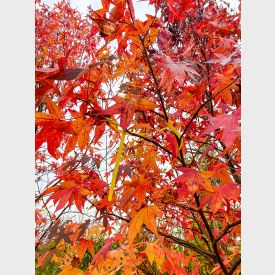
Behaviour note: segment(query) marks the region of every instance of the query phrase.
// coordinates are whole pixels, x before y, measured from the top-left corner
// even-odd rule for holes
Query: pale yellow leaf
[[[125,135],[125,132],[122,132],[121,140],[120,143],[118,151],[116,158],[116,160],[111,182],[110,189],[108,196],[108,201],[111,201],[117,177],[117,175],[121,158],[122,153],[123,151]]]

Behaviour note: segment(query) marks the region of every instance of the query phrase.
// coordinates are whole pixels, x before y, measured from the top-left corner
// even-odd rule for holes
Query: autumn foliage
[[[85,16],[64,1],[57,2],[52,8],[37,0],[35,15],[36,32],[35,37],[35,116],[36,184],[36,274],[86,275],[129,274],[240,274],[240,235],[241,213],[240,209],[241,161],[240,121],[241,117],[240,46],[240,11],[233,11],[223,3],[212,0],[157,0],[143,1],[145,14],[147,5],[154,5],[156,15],[146,15],[145,21],[135,17],[135,0],[101,0],[102,8],[96,11],[89,7]]]

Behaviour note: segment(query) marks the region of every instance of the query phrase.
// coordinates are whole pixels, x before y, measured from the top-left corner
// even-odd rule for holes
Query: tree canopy
[[[35,11],[35,104],[36,210],[36,274],[86,275],[105,274],[193,274],[240,274],[241,174],[241,120],[240,11],[233,11],[226,3],[212,0],[156,0],[144,1],[144,13],[148,5],[154,5],[155,15],[146,14],[146,21],[135,17],[135,0],[101,0],[102,8],[95,11],[89,6],[85,15],[72,8],[69,2],[62,0],[50,7],[37,0]]]

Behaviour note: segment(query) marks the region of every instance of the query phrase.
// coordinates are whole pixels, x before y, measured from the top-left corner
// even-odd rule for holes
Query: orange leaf
[[[140,229],[143,223],[144,224],[145,224],[149,230],[153,232],[154,234],[158,235],[158,232],[156,224],[156,216],[159,216],[162,212],[157,206],[151,205],[149,206],[144,208],[139,211],[135,216],[130,223],[128,234],[129,243],[131,244],[135,238]]]
[[[63,275],[84,275],[84,272],[81,270],[72,266],[73,265],[68,265],[58,274]]]
[[[91,240],[87,240],[83,238],[81,238],[78,243],[77,248],[76,246],[77,251],[80,261],[82,260],[88,248],[89,249],[93,249],[93,241]]]
[[[129,229],[128,231],[128,235],[129,243],[131,244],[135,238],[139,231],[143,223],[143,214],[144,210],[142,209],[137,213],[130,223]]]
[[[62,187],[68,189],[66,188],[71,188],[76,186],[75,182],[73,181],[63,181],[65,182],[61,182],[61,185]]]
[[[54,115],[56,118],[60,118],[62,115],[62,113],[60,109],[50,98],[46,98],[46,104],[48,111],[49,109],[50,114]]]
[[[74,149],[78,140],[78,136],[77,135],[73,135],[71,136],[70,136],[68,140],[64,151],[64,155],[63,155],[64,157]]]
[[[143,221],[144,223],[147,227],[151,231],[155,234],[158,235],[158,232],[156,224],[156,216],[158,216],[162,213],[160,209],[157,206],[153,205],[151,206],[147,206],[149,207],[144,208]]]
[[[152,265],[154,261],[156,262],[156,266],[159,270],[160,269],[163,263],[165,258],[165,254],[159,246],[155,243],[147,243],[146,247],[145,252],[147,256],[149,261],[151,264]]]
[[[45,126],[49,124],[50,123],[51,125],[54,121],[55,123],[56,117],[54,115],[50,114],[43,113],[39,112],[36,112],[35,115],[35,124],[39,126]]]

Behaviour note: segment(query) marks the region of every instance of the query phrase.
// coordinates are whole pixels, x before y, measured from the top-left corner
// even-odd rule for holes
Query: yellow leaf
[[[108,201],[111,201],[116,181],[118,170],[120,162],[123,149],[124,146],[125,132],[122,132],[121,140],[120,143],[118,151],[116,158],[116,161],[113,173],[110,189],[108,197]]]
[[[163,250],[159,250],[159,249],[155,251],[156,255],[155,259],[157,268],[159,269],[161,268],[165,258],[165,254],[161,251]]]
[[[106,118],[106,121],[110,122],[109,123],[110,128],[119,133],[123,133],[121,132],[123,131],[118,129],[119,123],[113,119],[111,118]]]
[[[158,32],[158,28],[152,28],[150,31],[150,42],[152,43],[156,40]]]
[[[168,128],[174,133],[176,134],[179,139],[181,136],[181,135],[178,130],[174,127],[171,121],[169,120],[167,123]]]

